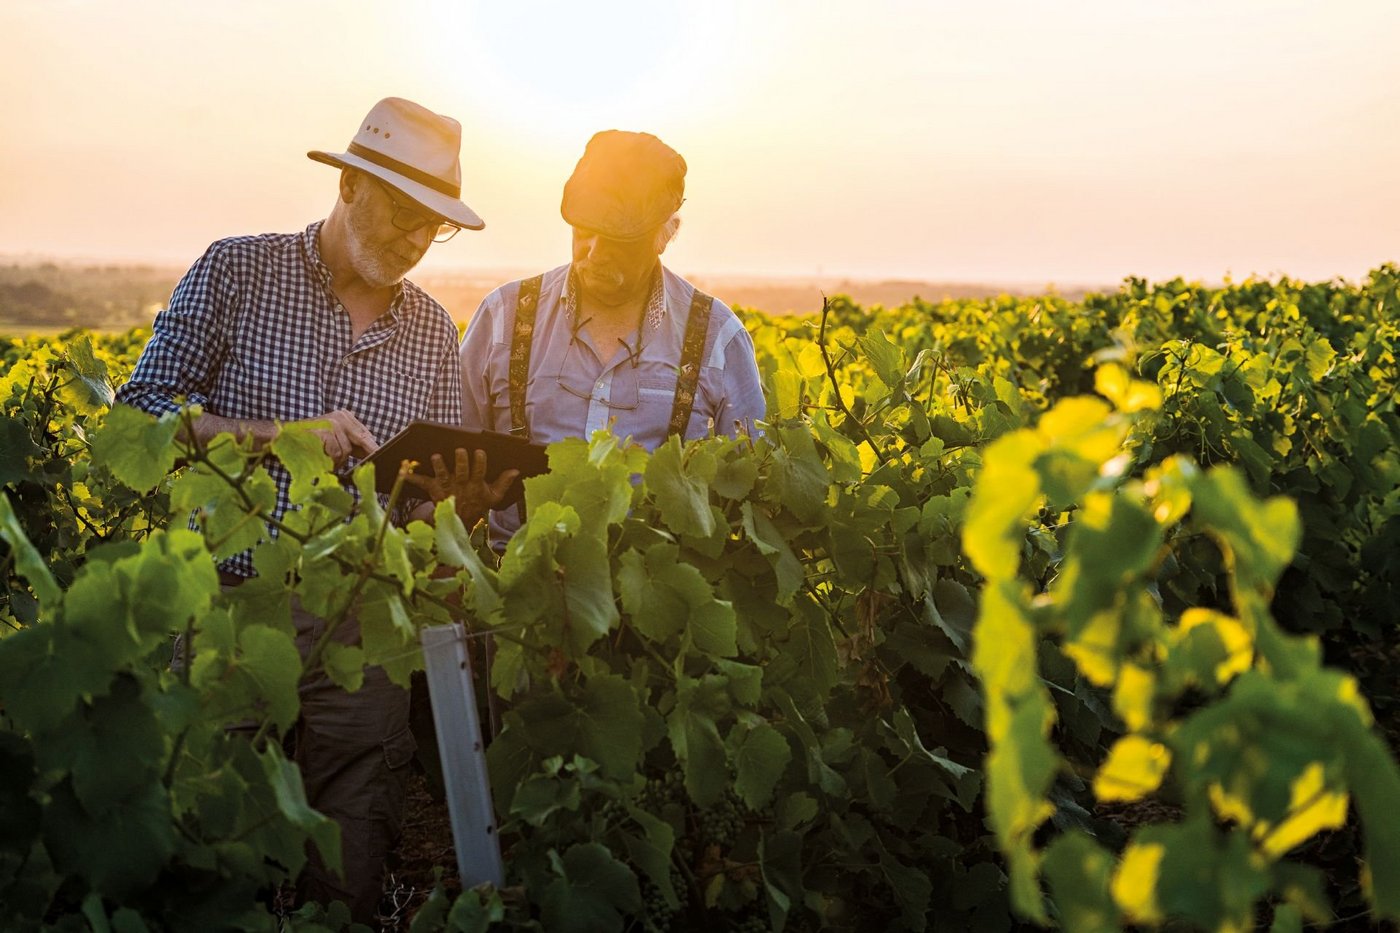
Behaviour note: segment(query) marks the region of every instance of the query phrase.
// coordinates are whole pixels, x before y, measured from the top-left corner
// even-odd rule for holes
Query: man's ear
[[[339,195],[341,200],[347,204],[352,203],[359,192],[363,190],[364,180],[360,171],[350,167],[342,167],[339,182]]]

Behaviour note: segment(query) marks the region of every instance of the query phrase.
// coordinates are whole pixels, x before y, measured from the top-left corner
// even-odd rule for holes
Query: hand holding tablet
[[[523,478],[546,472],[548,468],[544,445],[511,435],[488,431],[471,431],[457,427],[416,420],[372,453],[365,462],[375,465],[376,490],[386,494],[391,491],[403,460],[411,460],[417,463],[414,473],[406,482],[435,501],[457,494],[459,508],[504,508],[517,502],[523,493]]]

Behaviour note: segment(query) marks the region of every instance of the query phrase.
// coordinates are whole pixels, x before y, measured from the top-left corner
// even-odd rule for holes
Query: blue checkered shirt
[[[398,289],[389,309],[352,343],[351,319],[330,288],[331,275],[318,250],[319,221],[300,233],[235,237],[215,242],[178,283],[168,307],[157,314],[151,337],[128,382],[117,391],[117,400],[157,415],[177,410],[184,404],[200,404],[210,413],[231,418],[286,421],[314,418],[341,408],[351,411],[381,444],[416,418],[450,424],[461,423],[461,388],[456,326],[443,308],[417,286],[405,281]],[[275,518],[287,511],[290,477],[274,460],[267,466],[279,489]],[[225,560],[221,569],[246,577],[254,574],[250,552]],[[357,461],[352,458],[338,474],[350,492],[349,475]]]

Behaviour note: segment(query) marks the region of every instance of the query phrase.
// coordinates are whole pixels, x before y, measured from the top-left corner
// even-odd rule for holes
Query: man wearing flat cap
[[[455,323],[437,302],[404,278],[433,244],[484,223],[461,199],[460,124],[406,100],[388,97],[371,108],[344,153],[309,152],[309,158],[340,168],[336,200],[328,216],[295,233],[235,237],[218,241],[187,272],[154,322],[152,337],[117,399],[156,415],[200,404],[192,431],[201,442],[228,431],[262,445],[273,439],[279,423],[314,420],[327,424],[318,433],[343,485],[354,496],[350,472],[360,459],[416,418],[455,424],[462,417]],[[300,885],[303,896],[322,901],[345,900],[357,922],[373,923],[379,899],[384,859],[397,836],[403,803],[403,780],[415,746],[408,724],[408,693],[390,683],[382,668],[370,668],[359,691],[349,694],[315,673],[301,684],[302,716],[296,728],[296,755],[311,804],[341,825],[344,881],[327,870],[315,849]],[[227,590],[255,575],[250,551],[220,563],[220,580]],[[304,654],[317,636],[320,620],[295,605],[292,616]],[[290,477],[274,460],[267,465],[278,491],[274,519],[288,509]],[[484,504],[498,500],[497,491],[481,482],[472,487]],[[358,623],[351,617],[348,636],[358,638]]]
[[[568,437],[588,437],[604,427],[653,451],[674,433],[687,440],[712,434],[751,433],[766,411],[751,338],[734,313],[661,264],[660,257],[678,228],[687,164],[679,154],[651,134],[610,130],[593,135],[564,189],[560,213],[572,229],[572,261],[538,276],[506,284],[488,295],[470,322],[461,347],[464,422],[468,428],[512,432],[546,444]],[[520,524],[518,507],[491,513],[492,541],[499,547]]]

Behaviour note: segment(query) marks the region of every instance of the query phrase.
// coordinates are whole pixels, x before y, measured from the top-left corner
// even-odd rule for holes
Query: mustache
[[[581,276],[593,279],[615,288],[621,288],[625,283],[625,275],[619,270],[600,267],[586,263],[578,264],[578,272]]]

